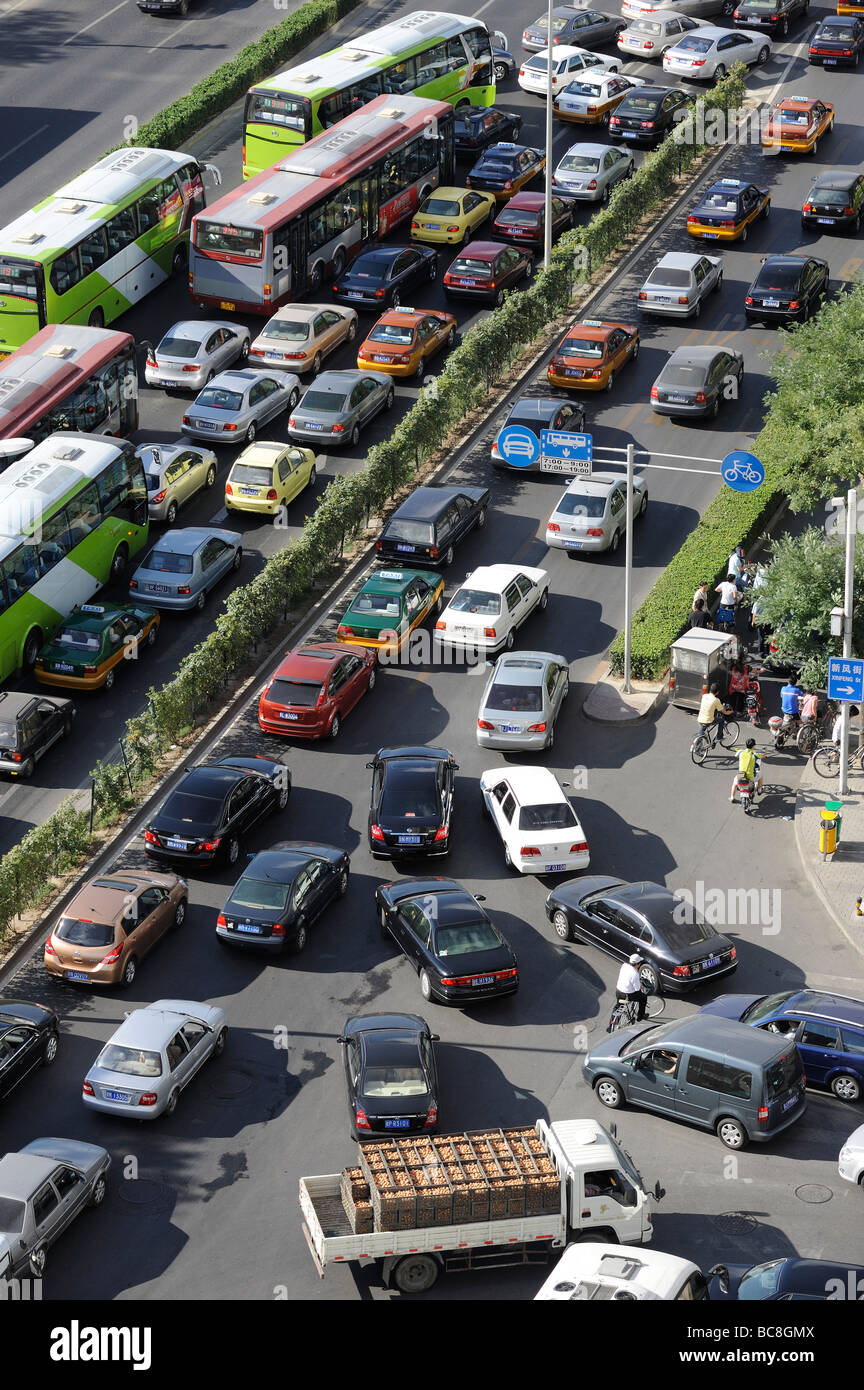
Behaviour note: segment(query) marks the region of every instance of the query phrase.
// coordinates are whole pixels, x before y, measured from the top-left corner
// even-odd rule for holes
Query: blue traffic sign
[[[734,490],[741,492],[750,492],[757,489],[764,482],[765,472],[764,465],[753,454],[743,451],[736,451],[727,455],[723,460],[721,466],[721,474],[724,482]]]
[[[829,700],[864,703],[864,659],[854,658],[830,657],[828,664],[827,696]]]
[[[522,426],[512,425],[504,428],[497,434],[496,445],[501,458],[512,467],[530,467],[537,463],[540,455],[540,441],[532,431]]]
[[[562,460],[572,462],[580,461],[590,463],[592,458],[592,449],[593,439],[592,435],[558,430],[542,430],[540,437],[540,451],[544,458]]]

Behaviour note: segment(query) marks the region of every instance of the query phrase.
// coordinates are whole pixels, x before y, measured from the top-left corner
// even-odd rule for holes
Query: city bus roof
[[[0,255],[39,260],[45,251],[62,250],[87,234],[88,224],[108,218],[134,196],[136,192],[187,164],[197,162],[193,156],[184,153],[130,146],[107,155],[40,203],[0,229]]]
[[[0,474],[0,536],[12,538],[31,533],[38,522],[50,514],[52,508],[87,482],[97,477],[120,454],[132,448],[127,443],[104,436],[65,431],[52,434]]]
[[[25,433],[35,410],[40,416],[67,395],[101,365],[134,340],[129,334],[95,327],[51,324],[42,329],[24,345],[0,362],[0,438],[9,438]]]
[[[396,147],[413,133],[421,132],[431,119],[453,113],[448,103],[408,96],[385,95],[376,98],[359,112],[346,118],[286,156],[283,160],[221,197],[193,220],[267,231],[282,224],[286,219],[325,196],[328,184],[339,184],[361,170],[377,155]]]
[[[253,86],[250,91],[285,92],[312,97],[319,97],[348,85],[366,75],[380,71],[387,58],[402,55],[407,57],[428,46],[430,41],[447,39],[470,27],[485,27],[482,22],[471,17],[451,13],[419,11],[357,37],[322,55],[287,69]]]

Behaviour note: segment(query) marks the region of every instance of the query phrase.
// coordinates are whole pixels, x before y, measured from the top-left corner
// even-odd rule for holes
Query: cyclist
[[[734,750],[738,753],[738,768],[732,786],[729,798],[730,802],[734,802],[736,789],[739,778],[746,778],[754,787],[755,793],[761,795],[763,790],[761,768],[761,760],[758,754],[754,752],[755,746],[755,739],[751,737],[746,742],[745,747]]]
[[[636,1004],[637,1016],[636,1022],[642,1021],[645,1016],[646,1004],[646,996],[639,973],[638,967],[644,963],[644,958],[637,953],[633,953],[621,966],[616,984],[616,999],[631,1001]]]
[[[790,677],[786,684],[782,687],[780,692],[783,721],[784,726],[800,726],[800,702],[804,695],[802,688]]]
[[[725,715],[732,715],[732,710],[728,705],[724,706],[719,697],[719,687],[716,682],[711,684],[709,691],[702,695],[697,718],[701,733],[706,734],[710,728],[716,724],[719,737],[725,732]]]

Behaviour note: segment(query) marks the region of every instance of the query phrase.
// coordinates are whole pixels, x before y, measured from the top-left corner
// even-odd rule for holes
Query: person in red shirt
[[[749,681],[749,669],[737,661],[733,661],[729,679],[729,691],[730,701],[736,714],[743,714],[744,707]]]

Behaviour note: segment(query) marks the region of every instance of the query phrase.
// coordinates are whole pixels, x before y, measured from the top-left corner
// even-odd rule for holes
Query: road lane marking
[[[125,6],[129,0],[120,0],[119,4],[81,29],[74,34],[63,41],[60,46],[65,46],[71,43],[76,39],[93,28]]]
[[[18,150],[41,134],[49,129],[49,124],[45,123],[30,135],[26,137],[0,157],[0,163],[8,158]]]
[[[207,524],[210,525],[219,525],[228,518],[227,508],[223,508],[211,517]]]
[[[188,27],[191,21],[187,20],[174,29],[169,31],[163,39],[159,43],[148,50],[148,54],[156,51],[171,39],[176,37],[178,33],[180,33],[184,27]]]

